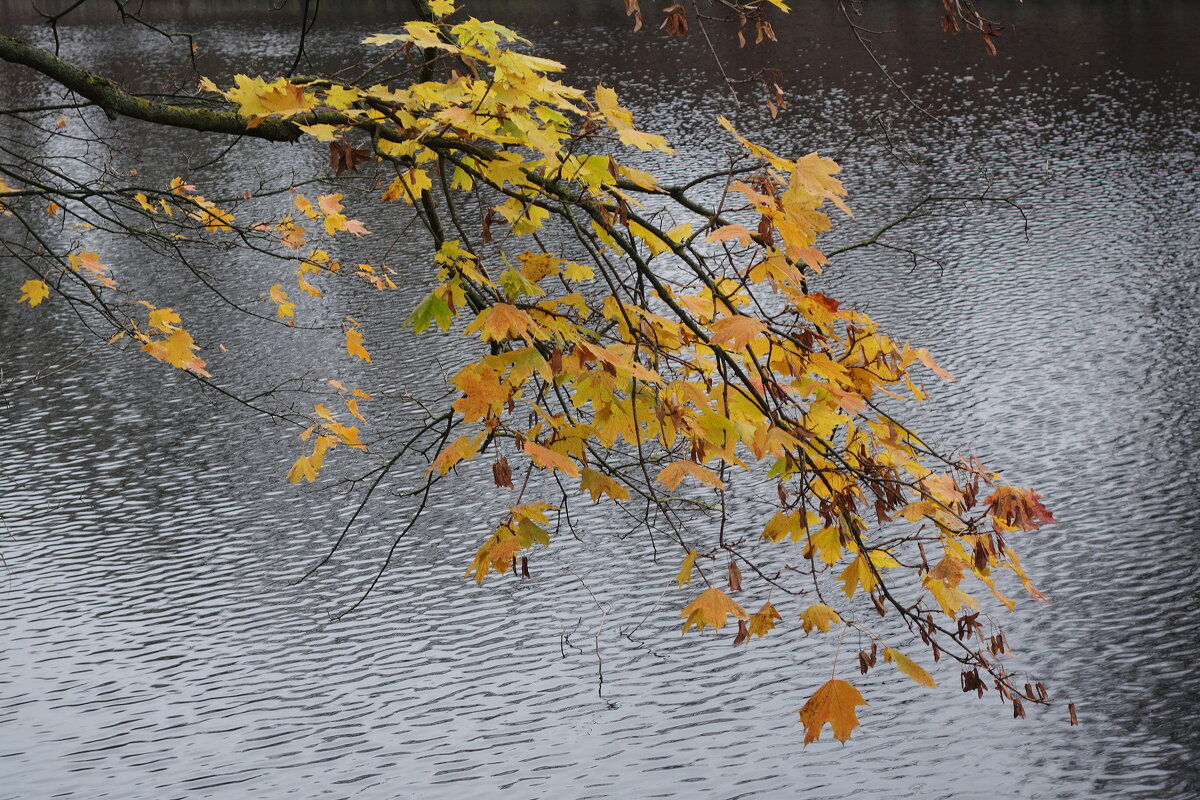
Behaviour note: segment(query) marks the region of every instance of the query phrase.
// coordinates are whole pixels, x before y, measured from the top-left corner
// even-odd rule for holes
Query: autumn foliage
[[[330,153],[330,177],[363,170],[381,176],[374,200],[426,228],[433,288],[410,312],[406,324],[418,334],[462,337],[476,356],[448,378],[453,398],[417,431],[424,449],[371,438],[372,390],[330,380],[322,399],[307,410],[287,479],[295,484],[317,482],[335,453],[372,450],[394,465],[403,453],[427,453],[426,492],[469,460],[490,461],[495,485],[513,497],[507,510],[480,539],[473,561],[458,567],[472,581],[528,578],[539,548],[554,546],[554,520],[571,502],[617,503],[673,542],[678,585],[691,593],[675,608],[684,634],[749,645],[760,637],[821,635],[870,642],[870,649],[841,658],[839,672],[876,668],[877,656],[916,683],[933,689],[932,661],[952,661],[974,691],[994,690],[1017,703],[1046,701],[1005,668],[1006,642],[980,604],[985,594],[1011,609],[1006,581],[1039,598],[1011,543],[1054,519],[1033,490],[1010,486],[974,458],[940,453],[893,415],[905,402],[925,400],[927,379],[952,380],[926,350],[888,337],[867,314],[822,292],[820,236],[834,225],[830,213],[850,214],[838,164],[815,153],[782,156],[746,139],[723,117],[713,128],[738,155],[686,187],[667,184],[645,167],[672,157],[670,142],[641,128],[612,87],[576,88],[558,79],[564,65],[529,53],[530,43],[497,23],[470,18],[448,0],[430,0],[430,16],[366,38],[371,57],[400,65],[406,80],[383,83],[238,75],[229,86],[204,78],[198,88],[205,102],[239,118],[249,136],[292,130],[306,145]],[[157,230],[191,238],[245,236],[291,261],[292,276],[260,289],[272,317],[286,324],[304,319],[331,280],[358,281],[385,292],[396,288],[396,275],[382,264],[338,262],[329,243],[371,236],[345,193],[291,189],[271,219],[243,219],[235,203],[218,203],[182,178],[114,200]],[[36,267],[37,275],[5,287],[22,304],[77,302],[82,293],[102,299],[113,342],[134,341],[139,352],[207,382],[221,379],[205,344],[212,332],[194,329],[172,309],[120,296],[120,265],[81,249]],[[829,724],[836,739],[848,740],[866,699],[843,675],[820,684],[798,711],[807,744]],[[770,508],[756,524],[758,542],[724,536],[725,489],[737,480],[768,481]],[[373,364],[371,328],[344,314],[336,334],[346,363]],[[0,187],[6,214],[31,215],[39,197],[11,176]],[[713,523],[684,525],[679,508],[708,505]],[[529,474],[544,473],[559,490],[531,497]],[[675,5],[662,24],[674,34],[688,24],[683,7]],[[880,633],[872,617],[902,620]]]

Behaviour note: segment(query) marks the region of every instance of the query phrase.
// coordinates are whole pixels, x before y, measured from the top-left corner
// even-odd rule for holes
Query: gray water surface
[[[832,644],[803,637],[794,619],[745,650],[678,631],[677,559],[653,563],[648,536],[603,510],[582,511],[580,541],[564,534],[536,558],[534,580],[463,581],[462,572],[501,504],[481,464],[444,489],[367,601],[348,617],[330,619],[357,600],[411,509],[411,500],[381,496],[331,565],[297,586],[294,581],[328,549],[356,498],[339,488],[303,491],[285,482],[295,437],[146,358],[107,349],[0,398],[0,798],[337,797],[583,797],[1200,798],[1200,691],[1199,500],[1200,200],[1197,178],[1200,62],[1185,34],[1200,27],[1200,8],[1186,3],[1024,3],[992,60],[977,41],[941,35],[931,3],[872,4],[878,25],[902,31],[879,43],[890,70],[940,121],[911,110],[850,40],[835,14],[811,11],[780,32],[784,44],[746,58],[783,67],[790,108],[773,124],[754,105],[731,109],[701,41],[630,34],[616,2],[565,11],[549,4],[506,2],[486,7],[571,66],[570,82],[616,85],[645,129],[665,133],[680,149],[680,175],[718,167],[727,144],[712,118],[732,113],[746,132],[783,151],[832,153],[842,162],[856,220],[839,220],[827,246],[858,241],[926,195],[1021,194],[1020,207],[960,200],[896,230],[887,241],[905,250],[860,250],[833,262],[821,290],[867,309],[896,335],[930,347],[959,380],[907,415],[944,448],[968,446],[1015,482],[1039,487],[1060,523],[1019,542],[1028,568],[1053,604],[1022,603],[1007,630],[1022,664],[1064,702],[1014,721],[1006,703],[959,694],[954,672],[937,672],[942,689],[930,692],[881,669],[863,679],[862,725],[844,747],[827,737],[805,749],[796,711],[828,671]],[[414,339],[398,325],[429,284],[424,250],[381,228],[361,246],[402,266],[405,286],[383,298],[339,290],[330,300],[364,315],[379,368],[345,370],[337,377],[387,394],[436,383],[465,353],[456,337]],[[326,337],[247,324],[199,291],[181,300],[197,328],[232,351],[215,374],[235,386],[321,371],[337,356]],[[200,36],[202,65],[213,76],[286,68],[296,39],[291,16],[171,5]],[[0,361],[6,381],[74,360],[89,343],[62,309],[15,307],[16,270],[1,266]],[[143,90],[180,65],[177,50],[143,31],[99,19],[62,30],[64,53]],[[201,165],[228,142],[117,122],[110,128],[131,161],[170,177],[180,159]],[[205,173],[209,182],[323,167],[321,153],[249,143]],[[312,58],[331,64],[365,34],[388,29],[403,5],[363,4],[361,16],[328,12]],[[171,296],[175,280],[113,240],[105,254],[149,291]],[[253,257],[227,253],[216,266],[232,288],[269,286]],[[27,71],[3,69],[2,104],[50,96]],[[0,5],[0,29],[46,41],[46,31],[21,27],[12,2]],[[415,486],[425,466],[416,461],[398,474],[395,487]],[[1066,699],[1078,703],[1081,726],[1067,725]]]

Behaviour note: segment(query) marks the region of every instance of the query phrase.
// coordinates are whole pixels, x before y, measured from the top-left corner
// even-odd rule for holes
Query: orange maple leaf
[[[867,702],[856,688],[846,681],[832,679],[819,688],[799,712],[801,722],[805,727],[805,745],[819,739],[821,730],[827,722],[831,725],[834,737],[843,743],[849,739],[852,731],[859,723],[855,710],[856,705],[867,705]]]
[[[725,485],[715,472],[694,462],[681,460],[670,464],[661,470],[655,478],[669,490],[675,490],[682,482],[685,477],[690,476],[717,489],[722,489]]]
[[[524,444],[524,452],[530,456],[534,463],[546,469],[561,471],[572,477],[580,477],[579,469],[567,456],[552,449],[527,440]]]
[[[736,350],[742,349],[754,338],[767,331],[767,327],[761,320],[743,315],[737,315],[722,318],[711,324],[711,344],[726,346]]]

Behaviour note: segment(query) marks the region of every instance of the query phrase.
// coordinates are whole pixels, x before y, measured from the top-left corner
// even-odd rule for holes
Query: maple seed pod
[[[1076,726],[1079,724],[1076,709],[1075,703],[1068,704],[1068,709],[1070,720],[1070,726]]]
[[[731,560],[728,565],[728,583],[730,591],[742,591],[741,576],[741,572],[736,562]]]
[[[506,457],[502,457],[492,465],[495,486],[513,489],[515,487],[512,481],[512,471]]]
[[[1019,698],[1014,697],[1012,698],[1013,706],[1013,715],[1014,719],[1019,718],[1025,718],[1026,714],[1022,704]]]

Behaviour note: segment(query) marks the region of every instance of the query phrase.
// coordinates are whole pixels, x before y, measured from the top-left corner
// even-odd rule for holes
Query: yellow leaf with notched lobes
[[[938,603],[944,613],[952,618],[956,617],[958,612],[965,606],[978,609],[978,602],[972,595],[960,589],[955,585],[928,575],[923,578],[923,583]]]
[[[814,604],[805,610],[800,617],[804,633],[810,633],[814,628],[822,633],[827,633],[833,624],[841,624],[843,621],[837,611],[825,604]]]
[[[304,480],[310,483],[315,481],[317,476],[317,472],[314,468],[308,456],[302,455],[295,462],[287,474],[287,478],[290,483],[294,484]]]
[[[684,634],[692,627],[702,631],[704,627],[720,628],[725,625],[730,614],[739,619],[747,619],[748,615],[743,608],[717,588],[709,588],[703,592],[681,611],[681,616],[685,618],[683,629]]]
[[[369,353],[363,345],[363,336],[361,332],[352,328],[346,331],[345,336],[345,346],[348,354],[368,363],[372,361]]]
[[[180,369],[188,369],[202,373],[203,362],[195,356],[195,352],[198,348],[190,334],[184,330],[175,330],[167,339],[148,342],[140,349],[155,358],[168,363]]]
[[[690,584],[691,576],[698,553],[695,549],[690,549],[683,561],[680,569],[676,577],[677,585],[681,587]]]
[[[906,675],[918,684],[931,688],[937,688],[934,680],[930,674],[916,662],[899,652],[891,648],[885,648],[883,652],[883,658],[885,662],[894,663],[899,671]]]
[[[497,342],[512,338],[525,338],[534,324],[532,318],[524,311],[508,303],[496,303],[480,312],[463,333],[469,335],[479,331],[482,341]]]
[[[884,551],[880,550],[871,550],[868,556],[860,553],[843,572],[838,578],[844,582],[844,591],[847,597],[852,597],[860,584],[865,592],[870,592],[880,584],[874,571],[901,566],[894,558]]]
[[[435,459],[427,472],[437,471],[444,476],[452,467],[461,462],[472,459],[478,452],[482,434],[471,437],[465,436],[460,437],[441,451]]]
[[[789,513],[779,512],[775,513],[772,518],[766,525],[761,534],[762,538],[774,543],[782,542],[785,538],[794,542],[799,541],[807,530],[803,511],[794,511]]]
[[[353,426],[348,426],[341,423],[334,422],[327,425],[326,428],[348,446],[358,449],[366,449],[366,445],[359,439],[358,433],[359,429]]]
[[[35,279],[31,279],[24,282],[20,288],[21,294],[18,299],[17,303],[27,302],[30,307],[35,307],[49,296],[49,286],[45,282]]]
[[[843,552],[843,546],[840,529],[833,526],[828,526],[808,535],[808,547],[805,554],[806,557],[818,556],[826,565],[831,566],[841,560]]]
[[[855,710],[856,705],[868,705],[860,692],[852,685],[842,680],[832,679],[824,684],[807,702],[799,712],[801,722],[805,728],[805,745],[819,739],[820,733],[826,723],[830,723],[835,738],[844,743],[850,738],[852,731],[859,723]]]
[[[524,252],[519,257],[521,264],[521,273],[526,279],[535,283],[547,277],[556,276],[561,273],[561,265],[566,259],[547,253]]]
[[[170,308],[155,308],[148,314],[148,321],[151,326],[166,333],[171,333],[179,329],[181,322],[180,316]]]
[[[682,482],[684,478],[690,476],[706,484],[718,489],[723,489],[725,485],[716,473],[709,469],[690,461],[678,461],[670,464],[659,472],[655,479],[669,490],[675,490]]]
[[[277,304],[277,317],[282,320],[292,320],[295,316],[295,302],[288,302],[288,295],[282,288],[281,284],[274,284],[269,291],[270,299]]]
[[[331,142],[335,140],[340,129],[336,126],[328,124],[316,124],[312,125],[303,125],[297,126],[304,132],[322,142]]]
[[[618,137],[622,143],[636,148],[643,151],[649,151],[655,149],[670,154],[675,151],[669,146],[665,137],[657,134],[651,134],[639,131],[631,127],[617,129]]]
[[[365,423],[367,421],[360,411],[359,407],[358,400],[353,398],[348,398],[344,401],[348,411],[351,415]]]
[[[580,484],[581,491],[587,492],[592,496],[593,502],[597,502],[602,494],[606,494],[615,501],[630,500],[630,495],[627,489],[615,480],[596,471],[585,467],[582,471],[582,478]]]
[[[766,602],[758,612],[751,616],[748,626],[749,634],[752,636],[762,637],[776,626],[776,622],[783,619],[771,602]]]
[[[275,113],[285,116],[311,111],[314,104],[314,97],[304,93],[300,87],[286,81],[280,80],[266,87],[258,93],[258,99],[262,107],[268,114]]]

